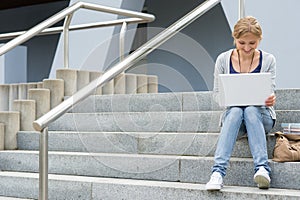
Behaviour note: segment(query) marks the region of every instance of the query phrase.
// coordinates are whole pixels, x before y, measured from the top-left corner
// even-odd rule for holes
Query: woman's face
[[[235,39],[235,42],[237,50],[243,54],[246,55],[252,55],[252,54],[258,46],[260,41],[260,38],[252,33],[247,33],[243,35],[238,39]]]

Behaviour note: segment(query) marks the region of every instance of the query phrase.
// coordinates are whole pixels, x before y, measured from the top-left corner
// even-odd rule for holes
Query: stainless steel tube
[[[121,25],[125,22],[128,24],[133,23],[143,23],[150,22],[140,18],[126,18],[124,19],[119,19],[102,22],[86,23],[87,24],[72,25],[69,27],[69,31],[73,31],[80,30],[95,28],[112,26]],[[46,35],[55,34],[63,32],[64,27],[62,26],[58,27],[56,27],[48,28],[42,31],[38,34],[36,35]],[[25,33],[27,31],[20,31],[16,32],[6,33],[0,34],[0,40],[3,40],[12,39]]]
[[[69,68],[69,27],[71,22],[72,16],[73,18],[73,13],[69,15],[68,15],[65,20],[63,28],[64,40],[64,68]]]
[[[245,0],[239,0],[239,19],[243,18],[244,16],[245,18]]]
[[[125,36],[127,28],[127,23],[125,22],[123,22],[120,33],[120,37],[119,42],[120,50],[119,48],[120,52],[120,61],[123,61],[124,59],[125,49],[124,51],[125,47]]]
[[[153,15],[131,11],[120,9],[103,6],[98,5],[94,4],[79,2],[78,2],[65,9],[44,21],[32,28],[27,31],[23,34],[16,38],[8,42],[0,48],[0,56],[17,46],[23,43],[42,32],[42,31],[60,21],[63,19],[68,15],[73,13],[80,8],[92,9],[93,10],[105,12],[122,15],[124,16],[137,18],[141,18],[149,22],[154,20],[155,18]]]
[[[39,200],[47,200],[48,198],[48,127],[47,127],[42,130],[40,135],[39,160]]]

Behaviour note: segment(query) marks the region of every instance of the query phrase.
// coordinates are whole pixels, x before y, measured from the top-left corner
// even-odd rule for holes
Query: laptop
[[[244,106],[253,105],[258,106],[265,105],[265,100],[270,96],[272,92],[271,83],[271,73],[247,73],[243,74],[219,74],[220,103],[219,101],[220,106]]]

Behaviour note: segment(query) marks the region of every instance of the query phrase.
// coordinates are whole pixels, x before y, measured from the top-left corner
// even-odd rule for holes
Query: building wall
[[[147,70],[149,74],[155,74],[159,76],[159,92],[180,91],[195,91],[212,90],[213,86],[213,80],[214,62],[219,53],[227,49],[232,47],[231,31],[221,5],[219,4],[185,28],[172,38],[153,52],[147,58]],[[146,0],[147,12],[155,14],[156,20],[148,25],[148,38],[152,37],[182,17],[187,13],[205,1],[202,0],[172,0],[172,6],[169,6],[169,0]]]
[[[12,9],[8,9],[0,10],[0,33],[7,33],[11,32],[28,30],[39,23],[63,9],[67,6],[69,1],[57,1],[57,2],[41,4],[37,5],[20,7]],[[40,36],[33,38],[22,45],[27,47],[27,64],[26,62],[27,70],[27,82],[41,81],[43,79],[48,77],[51,67],[54,55],[56,50],[57,44],[59,38],[59,34],[54,35]],[[0,43],[5,43],[10,40],[4,40]],[[61,22],[56,25],[60,25],[63,23]],[[10,78],[8,77],[5,79],[10,80]]]

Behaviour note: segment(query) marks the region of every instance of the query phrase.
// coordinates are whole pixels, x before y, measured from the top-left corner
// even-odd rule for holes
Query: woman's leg
[[[254,163],[255,173],[262,165],[270,174],[271,170],[268,163],[268,159],[266,139],[266,132],[270,131],[270,130],[273,126],[273,121],[270,115],[266,109],[260,107],[250,106],[245,108],[244,113],[244,119],[247,131],[249,146],[253,157]]]
[[[214,159],[215,163],[212,169],[213,172],[220,172],[223,177],[226,175],[226,171],[228,164],[230,158],[236,141],[237,137],[243,118],[243,108],[237,107],[233,107],[228,110],[225,114],[221,131],[218,141]]]

